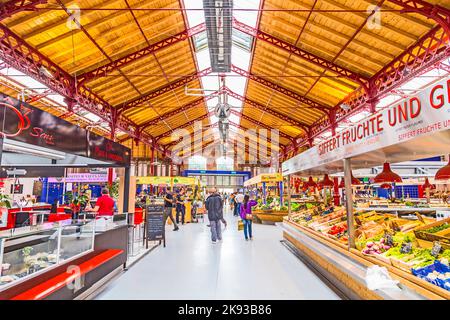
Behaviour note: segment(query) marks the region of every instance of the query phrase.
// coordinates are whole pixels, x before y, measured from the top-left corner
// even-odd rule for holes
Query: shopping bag
[[[240,231],[244,229],[244,224],[242,220],[239,220],[238,223],[238,231]]]
[[[251,214],[246,214],[246,219],[249,220],[253,220],[253,215]]]

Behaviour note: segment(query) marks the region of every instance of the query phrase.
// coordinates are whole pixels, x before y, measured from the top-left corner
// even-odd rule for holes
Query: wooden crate
[[[429,233],[424,231],[426,230],[433,227],[439,226],[445,223],[449,223],[450,225],[450,218],[448,218],[429,224],[427,224],[418,228],[414,230],[414,233],[417,239],[425,240],[431,242],[438,241],[444,246],[448,248],[450,245],[450,228],[441,231],[436,233]]]

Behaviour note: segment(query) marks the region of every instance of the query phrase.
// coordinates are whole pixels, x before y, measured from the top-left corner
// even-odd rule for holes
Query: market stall
[[[447,154],[450,150],[450,81],[446,80],[437,83],[415,95],[379,111],[339,132],[330,138],[283,163],[283,175],[319,176],[344,172],[345,206],[314,207],[295,213],[291,211],[283,222],[284,236],[288,243],[312,264],[322,271],[327,278],[351,297],[381,299],[396,299],[382,290],[369,290],[365,275],[368,269],[376,265],[385,267],[392,279],[397,280],[402,284],[397,299],[410,299],[412,294],[424,299],[450,299],[449,261],[450,257],[450,219],[423,216],[419,209],[409,208],[412,214],[401,216],[390,214],[376,208],[364,209],[355,206],[352,190],[352,170],[374,167],[384,163],[383,170],[375,176],[374,182],[389,190],[394,184],[402,182],[402,178],[390,169],[390,163],[422,159]],[[435,181],[447,188],[450,181],[450,163],[435,173]],[[445,200],[439,203],[444,211],[449,209]]]
[[[145,177],[132,177],[132,184],[134,180],[134,185],[150,185],[158,188],[159,192],[157,193],[159,194],[169,187],[172,191],[183,188],[185,189],[185,199],[184,203],[185,207],[185,222],[192,222],[192,203],[193,197],[196,191],[200,190],[200,183],[199,179],[192,177],[187,177],[177,176],[173,177],[169,176],[147,176]],[[166,223],[171,223],[169,218]],[[173,208],[174,214],[175,216],[175,208]]]
[[[254,191],[259,199],[258,204],[253,211],[253,213],[256,222],[280,222],[288,213],[287,208],[284,204],[283,176],[279,173],[264,173],[256,176],[244,182],[244,187],[250,192]]]
[[[32,205],[23,206],[20,201],[12,201],[6,192],[1,193],[0,205],[2,209],[0,232],[0,299],[20,299],[73,298],[85,292],[95,283],[108,277],[114,271],[121,271],[128,258],[128,214],[123,212],[128,203],[130,150],[120,144],[81,128],[21,101],[0,93],[0,123],[2,128],[0,138],[0,151],[1,177],[5,179],[30,178],[42,179],[52,177],[64,179],[67,168],[117,168],[120,188],[118,199],[118,214],[106,217],[96,217],[94,213],[91,218],[76,219],[58,208],[56,203],[40,203],[43,199]],[[86,282],[75,288],[68,286],[60,286],[61,279],[72,274],[65,272],[70,268],[79,267]]]
[[[0,107],[2,111],[0,115],[0,121],[2,127],[0,143],[1,147],[1,167],[0,176],[6,180],[10,179],[14,180],[13,186],[17,186],[18,179],[34,178],[40,182],[40,195],[34,195],[40,198],[36,205],[24,205],[15,199],[15,188],[10,198],[12,207],[9,211],[7,219],[3,219],[0,229],[29,225],[34,215],[41,214],[45,216],[44,221],[56,221],[71,218],[70,212],[65,212],[64,208],[56,209],[51,214],[48,206],[57,205],[58,196],[51,202],[47,201],[49,192],[48,183],[49,177],[63,180],[68,178],[66,172],[68,168],[118,168],[120,191],[117,196],[118,212],[124,212],[124,203],[128,203],[128,193],[130,158],[130,150],[120,144],[86,130],[7,95],[0,94]],[[3,190],[2,194],[8,198],[8,190]],[[71,209],[78,208],[78,202]],[[23,213],[25,211],[29,211],[29,216]],[[62,185],[61,192],[65,189]],[[31,208],[33,210],[21,210]]]

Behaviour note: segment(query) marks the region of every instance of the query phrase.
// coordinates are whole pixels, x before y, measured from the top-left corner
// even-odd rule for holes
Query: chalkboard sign
[[[147,226],[147,241],[164,241],[164,247],[165,245],[165,232],[164,209],[164,205],[159,205],[154,204],[146,206],[147,212],[146,220]]]
[[[406,254],[410,253],[412,250],[412,243],[410,242],[404,242],[406,243],[402,243],[400,250],[401,253]]]
[[[438,256],[440,252],[442,247],[440,243],[437,241],[436,240],[433,244],[433,246],[431,250],[431,255],[435,257],[437,257]]]

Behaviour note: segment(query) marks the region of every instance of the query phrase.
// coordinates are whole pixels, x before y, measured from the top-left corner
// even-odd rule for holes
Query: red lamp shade
[[[312,177],[310,176],[308,180],[308,182],[306,182],[307,187],[309,187],[313,188],[317,187],[317,183],[315,182],[314,181]]]
[[[438,170],[435,176],[435,180],[449,180],[450,178],[450,161],[449,159],[449,163],[445,166]]]
[[[384,183],[379,186],[383,189],[391,189],[392,187],[392,185],[388,183]]]
[[[397,174],[392,171],[389,163],[385,162],[383,165],[383,171],[377,175],[374,179],[375,184],[376,183],[387,183],[402,182],[402,178]]]
[[[354,177],[352,173],[351,175],[351,184],[354,185],[359,185],[361,184],[360,180]],[[340,183],[338,187],[341,188],[345,188],[345,180],[346,179],[342,178]]]
[[[436,187],[429,182],[428,177],[427,179],[426,177],[425,182],[422,187],[424,188],[422,189],[427,189],[427,188],[431,189],[435,189]]]
[[[329,178],[328,174],[326,174],[325,173],[324,178],[320,183],[321,186],[326,187],[332,187],[334,186],[334,182]]]

